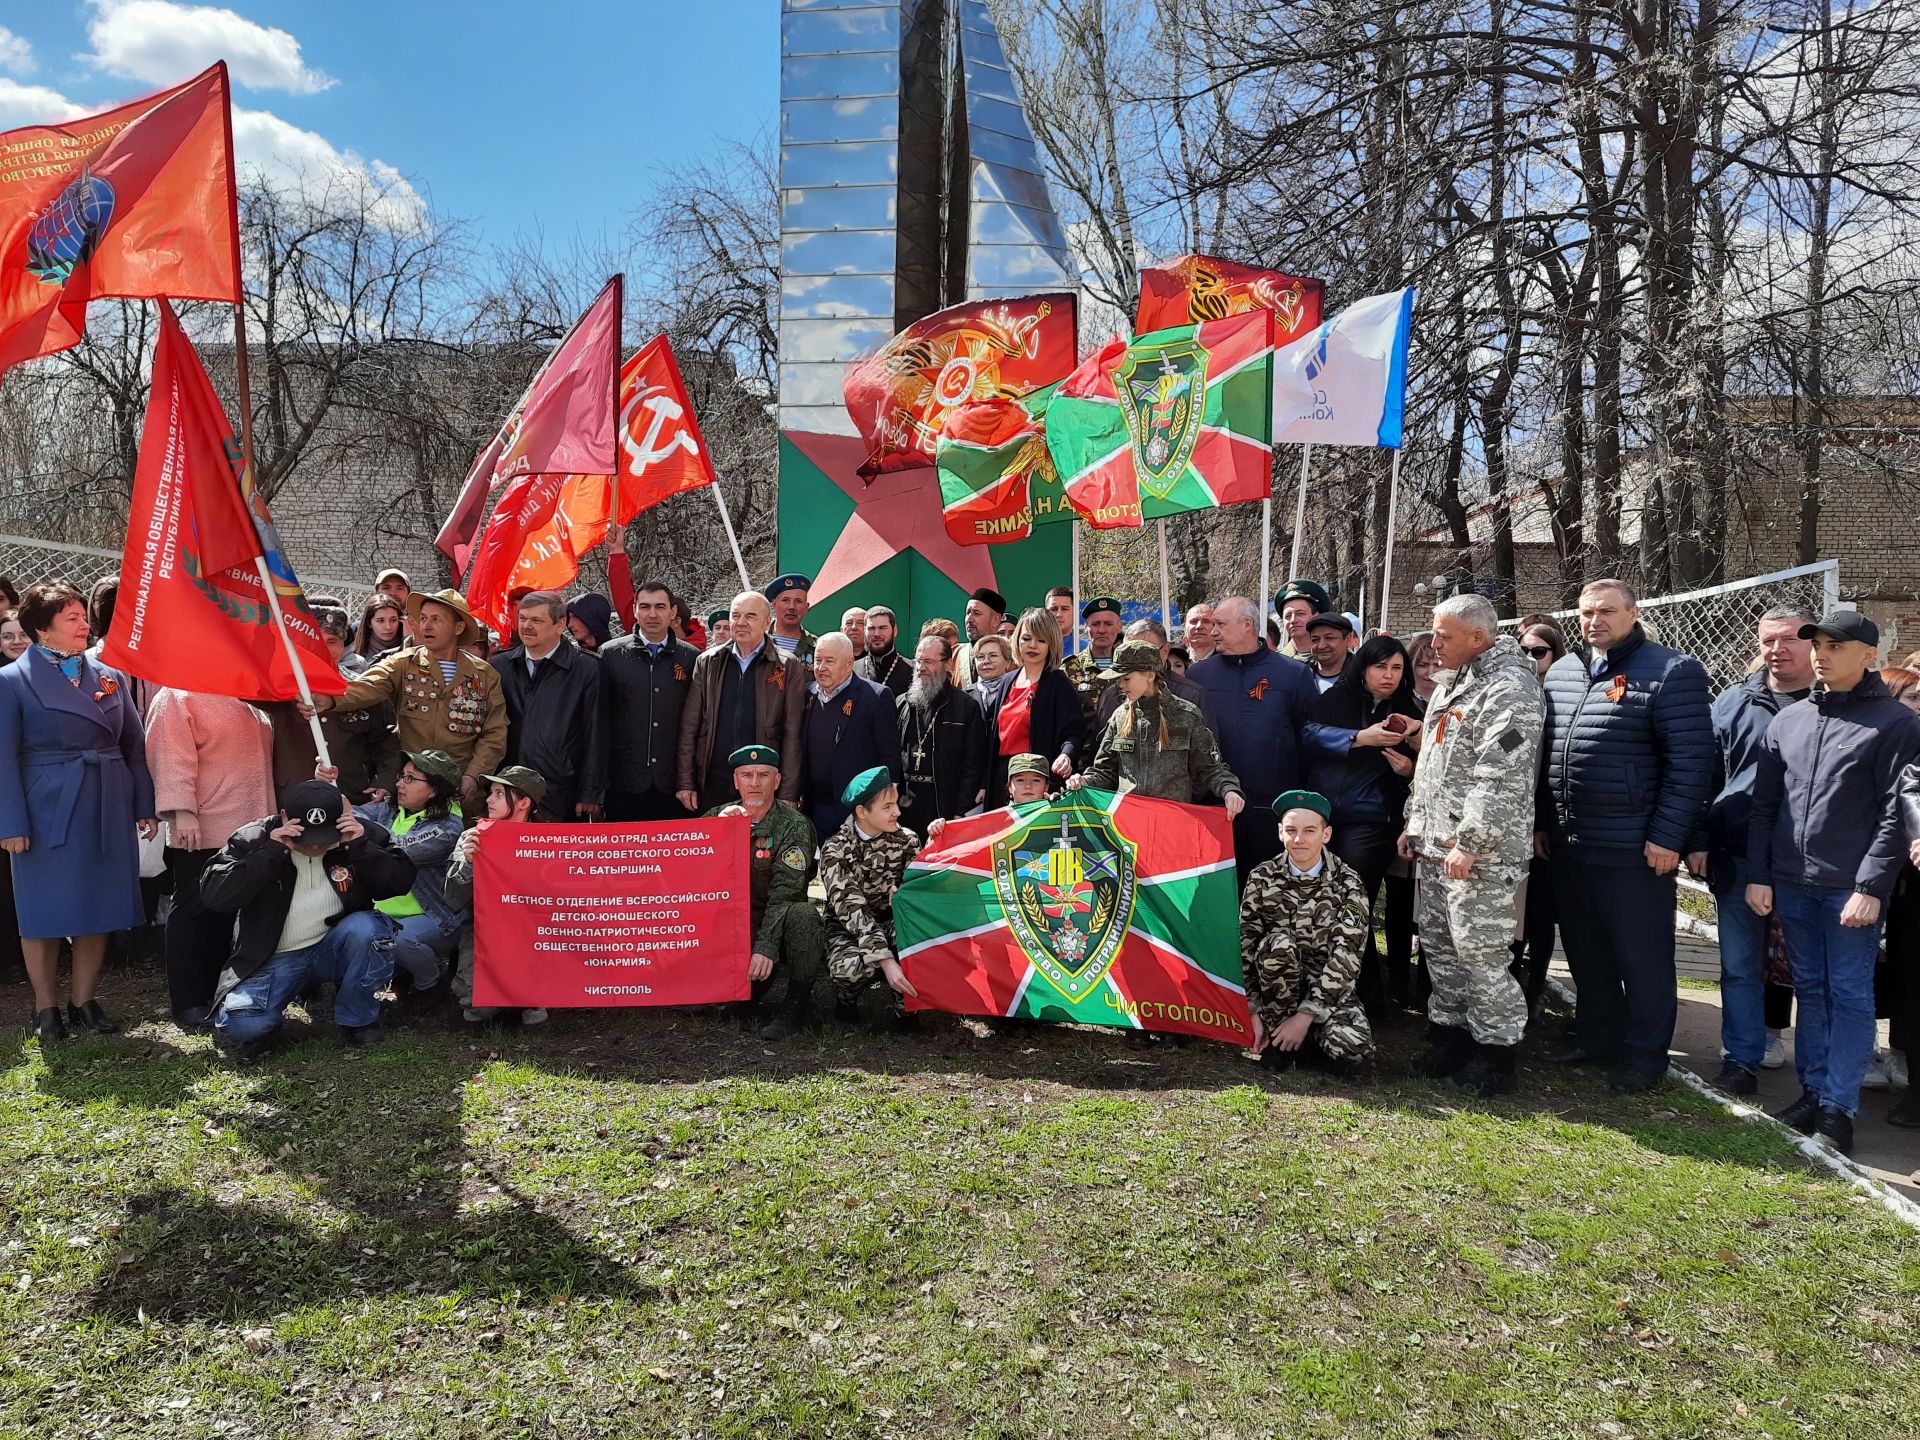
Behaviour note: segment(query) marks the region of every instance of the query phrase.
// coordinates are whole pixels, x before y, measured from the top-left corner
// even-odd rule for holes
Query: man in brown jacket
[[[507,749],[508,714],[498,673],[474,653],[482,649],[482,636],[461,595],[447,589],[429,597],[415,592],[407,600],[407,613],[416,644],[399,649],[371,665],[339,696],[315,695],[316,710],[361,710],[384,702],[394,705],[401,751],[438,749],[453,757],[462,766],[461,798],[468,812],[477,814],[482,793],[481,777],[500,768]]]
[[[727,758],[742,745],[771,745],[782,758],[779,797],[793,804],[798,798],[801,764],[800,730],[808,680],[806,666],[771,642],[767,634],[772,609],[763,594],[748,591],[735,596],[731,608],[731,644],[705,652],[697,660],[683,705],[677,760],[679,801],[691,811],[703,811],[730,800],[733,794],[732,768]]]

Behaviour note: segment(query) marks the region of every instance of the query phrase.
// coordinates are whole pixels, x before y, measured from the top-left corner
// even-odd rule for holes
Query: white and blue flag
[[[1414,289],[1408,288],[1362,299],[1274,354],[1273,441],[1311,444],[1399,448],[1402,442],[1405,383]]]

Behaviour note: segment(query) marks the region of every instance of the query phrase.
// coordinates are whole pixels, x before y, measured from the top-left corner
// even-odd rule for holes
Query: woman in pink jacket
[[[237,828],[276,813],[272,776],[272,728],[264,714],[243,700],[166,688],[156,691],[147,714],[147,754],[155,785],[157,808],[169,827],[168,859],[173,881],[173,901],[166,925],[166,962],[172,1011],[177,1022],[188,1028],[207,1028],[215,987],[232,949],[234,915],[207,909],[200,898],[200,875]]]

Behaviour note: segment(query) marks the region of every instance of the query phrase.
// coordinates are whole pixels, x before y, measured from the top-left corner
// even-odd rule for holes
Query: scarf
[[[35,642],[35,647],[47,658],[52,661],[69,682],[77,688],[81,682],[81,668],[84,658],[84,654],[67,655],[42,642]]]

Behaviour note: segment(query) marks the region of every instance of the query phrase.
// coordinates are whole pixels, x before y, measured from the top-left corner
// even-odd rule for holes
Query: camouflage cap
[[[755,743],[739,747],[728,756],[728,764],[734,768],[750,765],[763,765],[778,768],[780,763],[778,751],[769,745]]]
[[[522,793],[537,802],[544,798],[548,787],[545,779],[540,773],[527,766],[508,766],[498,773],[485,775],[480,778],[492,783],[497,783]]]
[[[889,770],[884,766],[876,766],[863,771],[849,782],[841,794],[842,803],[849,806],[860,806],[868,804],[895,783]]]
[[[1331,821],[1331,805],[1327,797],[1315,791],[1296,789],[1283,792],[1273,803],[1273,811],[1276,816],[1283,817],[1291,810],[1304,809],[1318,813],[1324,820]]]
[[[1044,757],[1035,753],[1024,753],[1011,757],[1008,762],[1007,773],[1010,780],[1014,775],[1031,774],[1051,781],[1051,772],[1048,763]]]
[[[1124,642],[1117,647],[1108,668],[1099,673],[1099,679],[1110,680],[1129,672],[1158,673],[1163,667],[1163,661],[1158,644],[1152,641],[1136,639]]]
[[[424,749],[419,751],[405,752],[406,758],[421,774],[439,782],[449,789],[457,788],[464,773],[459,763],[448,753],[435,749]]]

